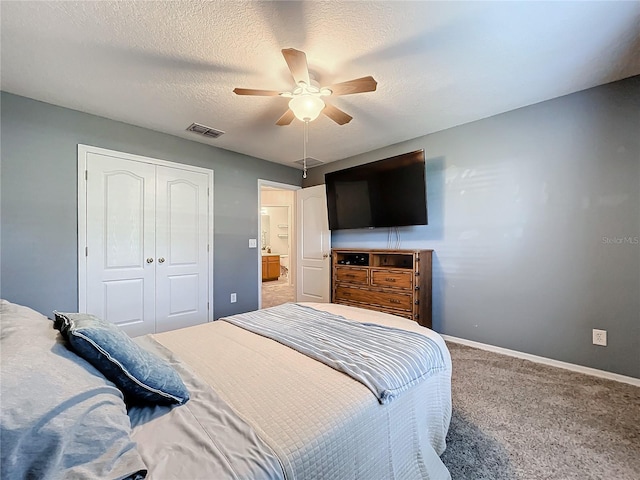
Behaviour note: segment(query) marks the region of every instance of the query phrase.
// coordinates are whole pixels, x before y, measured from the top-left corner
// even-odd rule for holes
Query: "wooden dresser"
[[[332,302],[385,312],[411,319],[428,328],[432,328],[432,250],[395,250],[373,249],[332,249]]]

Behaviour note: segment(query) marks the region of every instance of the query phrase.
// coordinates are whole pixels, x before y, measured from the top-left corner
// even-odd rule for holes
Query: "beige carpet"
[[[442,457],[454,479],[485,479],[489,480],[516,479],[569,479],[640,480],[640,387],[590,376],[448,342],[453,361],[452,393],[453,397],[453,417],[447,440],[447,449]]]
[[[276,306],[285,303],[295,301],[294,289],[293,285],[288,285],[288,277],[281,276],[278,280],[262,282],[262,308],[266,308]]]

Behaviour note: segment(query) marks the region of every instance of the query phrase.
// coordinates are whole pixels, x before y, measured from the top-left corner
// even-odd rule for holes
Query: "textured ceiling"
[[[640,73],[640,2],[394,2],[266,2],[230,1],[120,2],[1,1],[1,90],[293,166],[302,156],[303,124],[297,120],[285,128],[274,125],[288,105],[285,98],[236,96],[233,87],[290,90],[294,84],[280,50],[292,47],[306,52],[311,73],[322,86],[372,74],[379,84],[376,92],[330,98],[329,102],[355,117],[348,125],[339,126],[323,115],[310,125],[308,155],[325,163]],[[194,121],[227,132],[218,139],[208,139],[184,130]]]

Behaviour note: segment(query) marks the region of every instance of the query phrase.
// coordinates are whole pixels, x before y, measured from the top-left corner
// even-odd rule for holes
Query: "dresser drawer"
[[[407,311],[412,311],[413,307],[413,297],[412,293],[367,290],[345,285],[338,285],[335,290],[335,300],[340,301],[364,303],[374,306],[377,306]]]
[[[347,283],[367,285],[368,283],[368,270],[364,269],[349,267],[335,267],[335,280],[338,282],[343,282]]]
[[[414,273],[411,271],[378,270],[372,268],[371,273],[371,285],[381,287],[392,287],[408,289],[412,289]]]

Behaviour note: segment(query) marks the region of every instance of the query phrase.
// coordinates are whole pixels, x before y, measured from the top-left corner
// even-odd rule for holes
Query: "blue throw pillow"
[[[154,354],[140,347],[116,325],[89,314],[56,312],[54,325],[68,341],[72,350],[89,362],[120,389],[129,403],[184,404],[189,400],[189,393],[178,373],[166,362]]]

